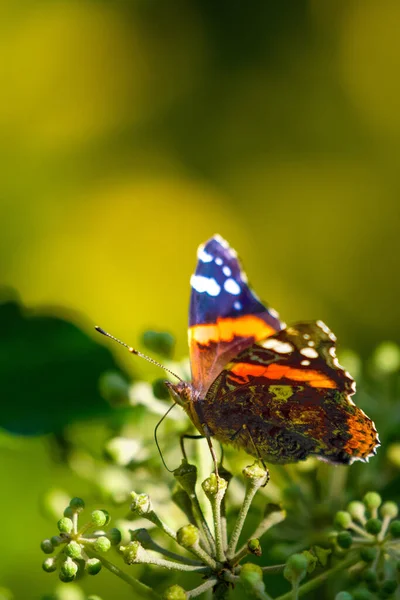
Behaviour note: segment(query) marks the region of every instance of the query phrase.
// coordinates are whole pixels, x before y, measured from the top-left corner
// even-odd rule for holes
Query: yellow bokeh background
[[[197,245],[216,232],[227,238],[243,258],[248,275],[259,295],[278,310],[286,321],[323,318],[336,333],[340,343],[366,356],[381,339],[399,340],[400,170],[400,87],[397,79],[400,65],[400,8],[396,0],[373,0],[265,2],[255,7],[196,1],[44,1],[4,2],[0,8],[0,283],[16,289],[26,306],[61,306],[79,312],[88,333],[96,322],[135,345],[144,328],[167,329],[176,336],[178,357],[185,354],[190,275],[194,268]],[[13,467],[35,463],[41,471],[44,452],[40,440],[25,440],[17,452],[7,451],[0,464],[5,479]],[[12,559],[0,573],[0,582],[21,589]],[[29,495],[32,503],[53,477],[52,466]],[[49,589],[46,577],[32,568],[27,579],[42,589]],[[9,486],[9,497],[20,493],[17,480]]]

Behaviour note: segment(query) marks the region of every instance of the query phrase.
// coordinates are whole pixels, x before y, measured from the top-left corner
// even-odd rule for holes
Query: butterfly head
[[[166,380],[165,384],[169,390],[175,402],[181,406],[186,410],[191,406],[197,395],[193,387],[190,383],[183,381],[179,381],[177,384],[167,381]]]

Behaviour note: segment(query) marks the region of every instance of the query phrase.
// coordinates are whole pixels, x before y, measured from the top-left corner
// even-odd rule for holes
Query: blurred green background
[[[297,0],[256,2],[197,0],[54,1],[10,0],[0,4],[0,221],[1,283],[16,290],[27,307],[59,307],[90,334],[96,322],[134,345],[145,328],[167,329],[177,337],[177,357],[185,355],[190,273],[194,269],[197,245],[218,231],[238,250],[257,293],[278,310],[285,321],[323,318],[337,335],[341,346],[350,347],[366,358],[380,340],[400,340],[398,312],[400,236],[399,232],[400,86],[400,4],[395,0]],[[41,570],[37,541],[49,533],[49,520],[36,515],[40,497],[50,485],[60,485],[76,496],[85,491],[70,472],[49,454],[49,439],[13,437],[1,434],[1,515],[8,514],[0,541],[0,584],[13,588],[16,598],[37,598],[53,584]],[[105,578],[94,589],[113,589],[113,598],[125,597],[123,583]],[[120,354],[124,367],[146,374],[146,366]],[[31,560],[21,577],[21,559]],[[2,411],[7,411],[7,398],[2,394]]]

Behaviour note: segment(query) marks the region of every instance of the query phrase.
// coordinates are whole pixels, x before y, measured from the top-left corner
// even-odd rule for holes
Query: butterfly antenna
[[[175,401],[168,409],[164,415],[161,418],[155,427],[154,432],[154,437],[157,448],[163,464],[167,471],[171,473],[174,472],[174,469],[169,469],[165,461],[159,444],[157,435],[158,429],[161,424],[170,412],[176,405]]]
[[[169,369],[157,361],[128,345],[119,339],[104,330],[100,326],[95,326],[96,331],[105,336],[113,340],[123,346],[127,348],[129,352],[140,357],[153,364],[163,369],[175,377],[180,381],[184,381],[179,376]]]

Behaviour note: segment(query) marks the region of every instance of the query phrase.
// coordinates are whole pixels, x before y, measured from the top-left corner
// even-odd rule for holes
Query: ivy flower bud
[[[144,516],[152,511],[152,506],[150,498],[147,494],[136,494],[135,492],[131,492],[131,496],[132,502],[130,508],[131,511],[134,512],[140,516]]]
[[[381,592],[386,595],[390,596],[396,591],[397,587],[397,581],[394,579],[389,579],[385,581],[384,581],[381,587]]]
[[[50,539],[46,539],[41,542],[41,549],[45,554],[49,554],[53,553],[54,549],[54,547]]]
[[[56,547],[60,545],[63,542],[63,538],[60,536],[56,535],[51,537],[50,540],[54,547]]]
[[[85,565],[86,571],[87,571],[89,575],[95,575],[99,573],[102,567],[102,565],[101,561],[96,558],[91,558],[86,561]]]
[[[58,528],[61,533],[66,533],[68,534],[72,532],[73,528],[73,524],[72,520],[66,517],[64,517],[58,521]]]
[[[94,526],[97,527],[103,527],[107,522],[107,515],[105,511],[101,510],[94,510],[91,514],[91,520]]]
[[[199,539],[199,530],[193,524],[189,524],[182,527],[177,531],[177,543],[186,548],[189,548],[197,544]]]
[[[369,492],[364,495],[363,501],[366,507],[370,510],[379,508],[382,502],[381,496],[378,493],[374,492]]]
[[[365,518],[365,511],[366,511],[364,503],[363,503],[359,501],[353,501],[348,504],[347,510],[353,519],[358,521],[360,522],[364,522]]]
[[[262,554],[262,550],[259,539],[255,538],[253,538],[248,541],[247,545],[249,552],[257,556],[261,556]]]
[[[190,497],[195,493],[195,487],[197,479],[197,468],[195,465],[189,464],[186,460],[182,460],[181,464],[174,472],[174,476],[180,485],[186,492]]]
[[[93,545],[94,550],[98,552],[103,553],[107,552],[111,547],[111,543],[109,539],[104,536],[100,536],[102,537],[97,538]]]
[[[55,557],[50,557],[46,559],[45,559],[42,565],[43,570],[48,573],[53,572],[57,569],[57,561]]]
[[[380,512],[383,518],[384,517],[388,517],[392,519],[396,518],[398,514],[398,507],[396,503],[394,502],[389,501],[384,503],[381,507]]]
[[[306,574],[308,566],[308,561],[306,557],[302,554],[297,553],[290,556],[287,561],[286,565],[283,572],[284,576],[288,581],[292,583],[300,580],[304,578]]]
[[[376,557],[377,553],[377,549],[373,547],[365,547],[360,549],[360,557],[364,562],[369,563],[373,562],[373,561]]]
[[[334,523],[335,527],[339,529],[349,529],[352,523],[352,519],[350,513],[349,513],[345,511],[338,511],[335,516]]]
[[[367,522],[365,526],[366,531],[371,534],[376,535],[380,532],[382,527],[382,523],[379,519],[375,518],[370,518]]]
[[[203,481],[202,486],[204,492],[209,500],[212,501],[216,497],[222,499],[226,491],[228,485],[226,481],[220,477],[217,477],[213,472],[207,479]]]
[[[344,549],[349,549],[353,543],[353,539],[351,534],[347,531],[341,531],[340,533],[339,531],[337,538],[337,542],[340,547]]]
[[[389,531],[394,538],[399,538],[400,536],[400,520],[394,520],[390,525]]]
[[[258,482],[260,486],[267,482],[269,477],[269,472],[257,465],[255,462],[253,465],[245,467],[242,472],[245,479],[250,480],[254,486]]]
[[[263,574],[262,570],[259,566],[252,563],[245,563],[242,568],[239,575],[241,583],[245,589],[249,594],[253,596],[256,591],[263,593],[265,590],[263,579]]]
[[[141,548],[141,544],[137,541],[133,541],[125,546],[120,546],[119,550],[122,554],[124,562],[129,565],[135,563],[138,555],[138,553]]]
[[[178,585],[172,585],[164,591],[162,598],[164,600],[186,600],[186,593],[184,589],[180,586]]]
[[[75,498],[72,498],[69,504],[69,506],[73,512],[78,512],[78,513],[83,511],[85,507],[85,503],[84,500],[78,497],[73,497]]]
[[[122,537],[121,532],[119,529],[114,527],[115,528],[112,528],[107,532],[107,536],[113,546],[116,545],[120,544]]]
[[[82,557],[81,547],[79,543],[75,541],[70,541],[65,547],[64,551],[67,556],[73,559],[78,559]]]
[[[60,571],[60,572],[64,577],[69,578],[74,578],[78,570],[78,565],[69,557],[61,564]]]

